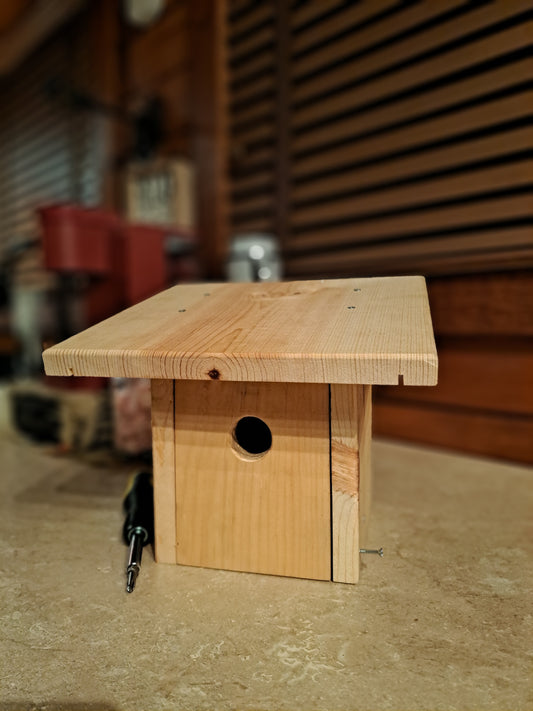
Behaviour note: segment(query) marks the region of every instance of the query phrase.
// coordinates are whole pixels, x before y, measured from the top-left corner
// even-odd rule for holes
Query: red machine
[[[192,256],[193,236],[175,232],[174,228],[127,223],[113,212],[84,208],[73,205],[52,205],[39,210],[42,225],[45,266],[61,276],[61,298],[82,298],[82,323],[71,324],[73,333],[148,297],[167,287],[170,281],[186,281],[198,276],[196,263]]]
[[[178,282],[191,281],[200,277],[197,259],[194,254],[194,236],[176,228],[128,223],[113,212],[66,204],[46,206],[40,209],[45,267],[57,274],[56,307],[57,339],[61,340]],[[150,417],[150,381],[115,380],[111,389],[111,405],[113,413],[113,438],[116,450],[135,455],[150,448],[151,440]],[[61,390],[103,390],[106,381],[100,378],[53,378]],[[74,444],[70,441],[63,441],[63,431],[68,429],[63,421],[69,413],[62,408],[61,445],[69,450]],[[28,431],[35,435],[34,417]],[[84,433],[92,429],[85,423]]]

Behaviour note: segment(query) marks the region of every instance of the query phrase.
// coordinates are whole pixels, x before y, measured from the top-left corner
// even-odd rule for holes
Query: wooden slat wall
[[[277,3],[273,0],[265,2],[229,2],[228,14],[229,122],[229,152],[231,183],[230,218],[233,233],[252,231],[276,232],[276,168],[278,137],[277,122],[277,62]]]
[[[293,28],[290,72],[292,78],[290,227],[285,239],[288,271],[297,276],[363,273],[420,271],[428,275],[533,263],[531,198],[533,185],[533,96],[531,48],[533,33],[533,10],[529,1],[462,2],[435,3],[424,0],[415,3],[363,2],[339,5],[325,17]]]
[[[228,22],[232,231],[263,230],[276,232],[283,242],[287,275],[296,277],[419,272],[429,275],[533,266],[532,222],[533,176],[533,8],[528,0],[452,0],[448,2],[377,0],[353,2],[305,0],[245,2],[229,2]]]
[[[232,230],[272,230],[282,241],[287,278],[421,273],[427,277],[441,361],[441,382],[436,389],[401,388],[377,390],[375,428],[383,433],[521,461],[533,462],[533,385],[528,380],[533,369],[533,333],[524,324],[532,323],[533,253],[533,8],[528,0],[451,0],[447,2],[383,0],[294,0],[290,2],[232,0],[228,19],[230,63]]]

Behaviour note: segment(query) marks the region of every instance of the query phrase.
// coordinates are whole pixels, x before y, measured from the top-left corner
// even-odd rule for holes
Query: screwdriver
[[[126,572],[127,577],[126,590],[129,593],[133,592],[141,565],[143,547],[154,540],[153,478],[151,472],[141,471],[134,475],[127,490],[123,505],[126,516],[123,528],[123,541],[130,547]]]

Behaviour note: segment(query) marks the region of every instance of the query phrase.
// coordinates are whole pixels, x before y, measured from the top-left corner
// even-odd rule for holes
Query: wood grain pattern
[[[157,295],[47,350],[43,355],[48,375],[90,375],[205,380],[386,384],[396,384],[401,374],[406,384],[434,385],[437,377],[437,361],[424,279],[420,277],[403,277],[255,284],[222,284],[178,286]]]
[[[175,413],[178,563],[182,564],[329,580],[331,567],[330,540],[329,408],[327,385],[202,382],[176,381]],[[232,433],[238,420],[245,416],[260,417],[271,429],[273,446],[263,457],[246,460],[235,449]]]
[[[360,486],[359,487],[359,541],[361,547],[374,547],[368,536],[372,495],[372,469],[371,454],[372,432],[372,386],[363,386],[362,392],[359,396],[358,415]]]
[[[152,380],[151,384],[152,392],[152,436],[155,536],[155,555],[158,562],[175,564],[177,560],[176,543],[176,497],[174,443],[174,380]]]
[[[330,390],[331,396],[331,466],[332,516],[332,579],[337,582],[356,583],[359,578],[359,548],[366,546],[366,538],[370,506],[371,478],[370,456],[371,434],[371,386],[332,385]]]

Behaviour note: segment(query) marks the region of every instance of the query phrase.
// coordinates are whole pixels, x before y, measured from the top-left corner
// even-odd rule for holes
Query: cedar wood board
[[[424,278],[419,276],[237,284],[233,283],[181,285],[166,290],[46,350],[43,355],[46,374],[58,376],[65,375],[190,380],[218,379],[232,381],[368,384],[397,384],[402,378],[405,385],[434,385],[437,381],[437,357]]]

